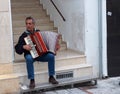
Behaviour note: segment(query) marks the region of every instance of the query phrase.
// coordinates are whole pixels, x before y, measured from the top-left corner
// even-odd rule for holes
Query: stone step
[[[13,40],[15,45],[17,43],[20,36],[26,29],[25,27],[17,27],[19,28],[15,27],[17,28],[13,28]],[[50,26],[41,26],[40,29],[42,31],[49,31],[58,32],[56,28],[53,27],[53,28],[51,27],[50,29]],[[62,39],[60,39],[60,42],[62,42]],[[54,30],[52,29],[54,28]]]
[[[43,92],[46,94],[89,94],[84,92],[78,88],[73,88],[75,89],[71,88],[73,89],[57,90],[57,92],[55,89],[55,91],[52,89],[61,86],[59,87],[64,87],[62,89],[66,86],[68,85],[69,86],[75,86],[73,85],[80,83],[78,84],[85,82],[96,81],[97,78],[93,78],[93,77],[89,75],[90,76],[75,78],[70,78],[61,80],[57,80],[59,81],[59,84],[58,85],[54,85],[47,83],[49,82],[44,83],[40,84],[42,83],[37,83],[35,88],[31,90],[30,88],[29,90],[28,84],[20,83],[20,89],[22,90],[20,90],[22,94],[27,93],[29,93],[33,91],[46,90],[51,90],[49,91]],[[61,88],[57,88],[59,89]]]
[[[70,65],[66,66],[62,65],[64,66],[58,67],[56,69],[56,73],[55,77],[60,83],[61,79],[63,81],[67,79],[70,79],[67,81],[71,81],[74,77],[74,79],[77,79],[79,78],[79,82],[83,80],[82,78],[84,78],[85,81],[86,79],[91,78],[92,80],[93,72],[93,67],[91,65],[87,64],[75,64],[77,65],[73,64],[75,65]],[[47,71],[43,71],[35,72],[35,77],[36,83],[42,84],[47,83],[48,83],[48,71],[46,70]],[[27,75],[24,71],[23,73],[18,73],[21,84],[22,83],[26,85],[29,85],[29,80],[27,79]],[[74,81],[76,80],[72,80]]]
[[[67,49],[67,45],[66,42],[62,41],[60,44],[60,48],[58,52],[62,51]],[[21,55],[17,55],[17,53],[15,53],[15,60],[20,61],[21,58],[23,61],[24,58],[23,57],[25,56]],[[16,40],[14,43],[14,47],[17,43],[17,42]]]
[[[29,8],[33,6],[39,8],[37,7],[42,8],[42,6],[38,1],[30,2],[19,2],[20,0],[16,2],[12,2],[11,7],[12,9],[17,8]],[[25,1],[26,1],[27,0],[25,0]]]
[[[62,50],[57,51],[56,60],[57,61],[61,59],[63,60],[71,58],[69,59],[71,59],[75,57],[78,57],[76,58],[81,57],[79,59],[82,57],[84,57],[84,60],[85,58],[86,57],[82,54],[84,53],[74,51],[70,49],[67,49],[66,43],[64,42],[60,44],[64,45],[62,46],[65,47],[64,50],[61,46],[60,50],[62,48]],[[14,54],[15,58],[14,63],[24,63],[25,62],[24,55],[22,55],[24,54],[20,55],[15,52]],[[66,61],[66,63],[67,63],[67,62]]]
[[[13,64],[9,63],[0,63],[0,75],[6,74],[10,74],[13,73]]]
[[[46,25],[51,26],[52,26],[53,28],[54,24],[52,21],[48,21],[50,20],[46,17],[42,17],[39,19],[34,20],[36,21],[36,26],[41,26],[39,27],[44,26],[48,26]],[[25,25],[25,17],[22,21],[22,19],[20,20],[15,21],[17,20],[14,20],[13,23],[13,27],[24,27]],[[46,21],[43,21],[44,20]]]
[[[12,3],[19,2],[17,3],[21,2],[24,3],[25,2],[29,2],[27,3],[32,2],[37,2],[38,1],[39,3],[39,0],[11,0]]]
[[[13,32],[13,35],[20,35],[26,30],[22,31],[19,31],[19,30],[15,32]],[[50,30],[49,31],[57,32],[58,34],[58,32],[57,28],[53,27],[55,28]],[[39,29],[42,31],[45,31],[41,29]],[[49,30],[45,30],[47,31]]]
[[[15,74],[7,74],[5,75],[0,75],[0,85],[1,83],[0,88],[0,94],[18,94],[19,91],[20,93],[19,84],[19,80],[17,75]]]
[[[56,64],[55,62],[56,69],[58,69],[60,67],[72,65],[85,64],[86,62],[86,57],[80,53],[78,52],[76,52],[72,50],[64,50],[59,52],[58,52],[55,59]],[[16,59],[14,63],[14,72],[19,73],[23,73],[24,72],[25,74],[26,70],[26,65],[25,60],[23,56],[21,57],[17,56],[19,57],[16,57]],[[44,62],[35,62],[34,64],[36,73],[37,72],[42,71],[46,71],[48,66],[46,65],[49,63],[46,62],[42,63]]]
[[[38,12],[34,13],[35,14],[28,12],[30,13],[23,13],[25,14],[19,13],[18,14],[12,13],[12,19],[14,22],[14,19],[17,20],[16,16],[17,18],[17,15],[19,20],[20,18],[19,17],[25,16],[23,17],[33,16],[34,17],[35,16],[36,18],[36,14],[38,16],[37,19],[39,17],[40,19],[40,17],[45,15],[46,17],[47,15],[45,11],[41,12],[43,13]],[[15,18],[13,18],[14,16]]]
[[[36,26],[36,28],[42,31],[48,31],[56,29],[55,27],[49,26]],[[20,32],[24,32],[26,29],[26,27],[16,27],[14,28],[13,29],[13,33],[16,34],[20,34]]]
[[[60,44],[60,48],[58,52],[65,50],[67,50],[67,46],[66,42],[62,41]],[[18,55],[16,52],[15,55],[15,61],[19,61],[24,60],[23,56],[24,57],[23,55]],[[14,42],[14,46],[15,46],[17,42]]]
[[[30,16],[34,18],[35,20],[40,19],[43,17],[48,17],[50,16],[46,15],[45,11],[44,13],[40,14],[42,13],[37,14],[39,13],[35,14],[14,14],[13,12],[12,19],[14,21],[24,21],[26,17]]]
[[[35,2],[39,2],[39,0],[11,0],[11,3],[28,3]]]
[[[41,10],[41,11],[46,9],[42,9],[44,8],[41,6],[38,7],[24,7],[12,8],[12,12],[16,12],[17,10],[21,12],[26,11],[31,12],[29,11],[36,10]]]
[[[17,43],[20,36],[23,32],[21,32],[17,34],[17,33],[14,34],[13,39],[14,44],[16,44]],[[62,34],[59,41],[60,44],[62,41]],[[49,31],[52,32],[56,32],[54,31]],[[44,32],[43,30],[42,32]]]
[[[46,17],[36,18],[35,17],[36,24],[39,24],[37,25],[44,23],[52,23],[52,21],[50,21],[49,16],[44,16]],[[23,19],[17,19],[13,21],[16,25],[17,21],[19,24],[19,22],[24,24],[25,27],[25,18]]]
[[[45,10],[41,8],[37,8],[31,7],[29,8],[16,8],[12,9],[12,13],[17,14],[32,13],[33,14],[37,12],[40,13],[44,12]]]

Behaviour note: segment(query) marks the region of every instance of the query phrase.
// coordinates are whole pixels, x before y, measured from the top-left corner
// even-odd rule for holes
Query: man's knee
[[[53,55],[55,54],[49,53],[48,52],[49,60],[54,60],[55,56]]]
[[[33,62],[33,59],[31,55],[29,54],[30,55],[26,55],[25,58],[27,62]]]

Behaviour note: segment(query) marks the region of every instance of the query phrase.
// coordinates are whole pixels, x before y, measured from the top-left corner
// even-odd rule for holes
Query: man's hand
[[[24,44],[23,49],[30,51],[32,49],[30,45],[25,45]]]

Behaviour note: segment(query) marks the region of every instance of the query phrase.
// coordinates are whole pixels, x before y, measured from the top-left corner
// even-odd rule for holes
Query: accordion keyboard
[[[27,44],[31,46],[32,48],[30,51],[31,54],[33,58],[35,58],[39,56],[36,50],[35,46],[30,37],[31,36],[28,36],[25,38],[24,39],[26,43]]]

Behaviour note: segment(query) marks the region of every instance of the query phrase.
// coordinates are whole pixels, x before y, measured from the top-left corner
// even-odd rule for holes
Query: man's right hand
[[[32,48],[30,45],[23,45],[23,49],[30,51]]]

